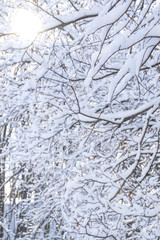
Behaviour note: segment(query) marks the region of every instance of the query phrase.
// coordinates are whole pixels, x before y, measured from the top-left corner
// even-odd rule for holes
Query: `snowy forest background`
[[[33,239],[44,240],[100,240],[151,239],[156,240],[160,239],[160,145],[159,141],[160,125],[160,0],[22,0],[1,0],[0,5],[0,156],[0,240],[29,240]],[[17,34],[11,32],[10,17],[13,11],[19,8],[30,9],[37,14],[43,23],[43,28],[32,41],[22,41]]]

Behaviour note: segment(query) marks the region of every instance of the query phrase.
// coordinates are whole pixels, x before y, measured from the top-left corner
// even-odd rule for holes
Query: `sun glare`
[[[21,39],[21,40],[25,41],[34,39],[39,31],[41,30],[41,22],[39,18],[33,12],[22,9],[18,9],[20,10],[17,10],[15,16],[13,17],[12,24],[12,28],[13,32],[15,32]]]

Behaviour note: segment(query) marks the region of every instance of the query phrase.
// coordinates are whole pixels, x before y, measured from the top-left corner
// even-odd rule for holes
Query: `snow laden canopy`
[[[1,137],[1,167],[3,164],[3,180],[1,187],[5,196],[1,197],[2,206],[0,224],[3,237],[7,236],[11,239],[43,239],[90,240],[107,239],[111,240],[138,239],[158,240],[160,236],[160,147],[159,140],[160,118],[160,0],[73,0],[19,1],[2,1],[0,8],[1,12],[0,25],[0,91],[1,101],[0,116],[1,136],[5,132],[5,136]],[[13,10],[19,8],[34,12],[40,19],[42,26],[33,39],[22,39],[16,32],[12,32],[10,21]]]

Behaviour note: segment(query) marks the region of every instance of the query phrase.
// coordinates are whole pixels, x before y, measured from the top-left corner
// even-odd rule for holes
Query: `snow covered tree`
[[[159,145],[160,109],[160,4],[158,0],[60,0],[19,1],[3,1],[0,36],[1,101],[1,127],[8,123],[12,129],[7,146],[2,151],[1,155],[7,156],[7,165],[10,172],[9,181],[14,183],[14,194],[8,196],[12,205],[8,211],[14,215],[14,228],[12,219],[7,226],[8,213],[2,220],[6,227],[8,235],[14,239],[66,239],[70,240],[115,239],[158,239],[160,235],[159,223],[160,219],[160,179],[159,175],[160,167],[159,161],[160,153]],[[12,30],[11,23],[13,9],[25,9],[38,15],[42,25],[35,36],[31,39],[22,39],[20,35]]]

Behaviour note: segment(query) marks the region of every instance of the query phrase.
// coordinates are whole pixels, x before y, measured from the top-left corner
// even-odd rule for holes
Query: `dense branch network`
[[[75,0],[61,1],[40,1],[17,1],[17,7],[23,7],[37,12],[44,22],[43,28],[32,41],[22,42],[15,33],[10,33],[3,9],[4,28],[0,30],[0,52],[1,86],[0,90],[1,100],[1,127],[10,126],[13,132],[8,135],[7,144],[3,146],[1,156],[5,156],[5,161],[10,173],[0,187],[1,188],[10,183],[9,192],[5,200],[10,202],[8,213],[2,218],[2,224],[8,235],[14,236],[18,239],[46,239],[50,240],[54,235],[56,239],[76,240],[109,239],[158,239],[160,235],[158,224],[160,220],[159,169],[160,87],[159,81],[160,63],[159,51],[160,47],[160,6],[159,1],[146,0],[80,1]],[[10,15],[10,9],[7,5],[4,0],[4,8]],[[17,222],[16,228],[12,227],[13,215]]]

